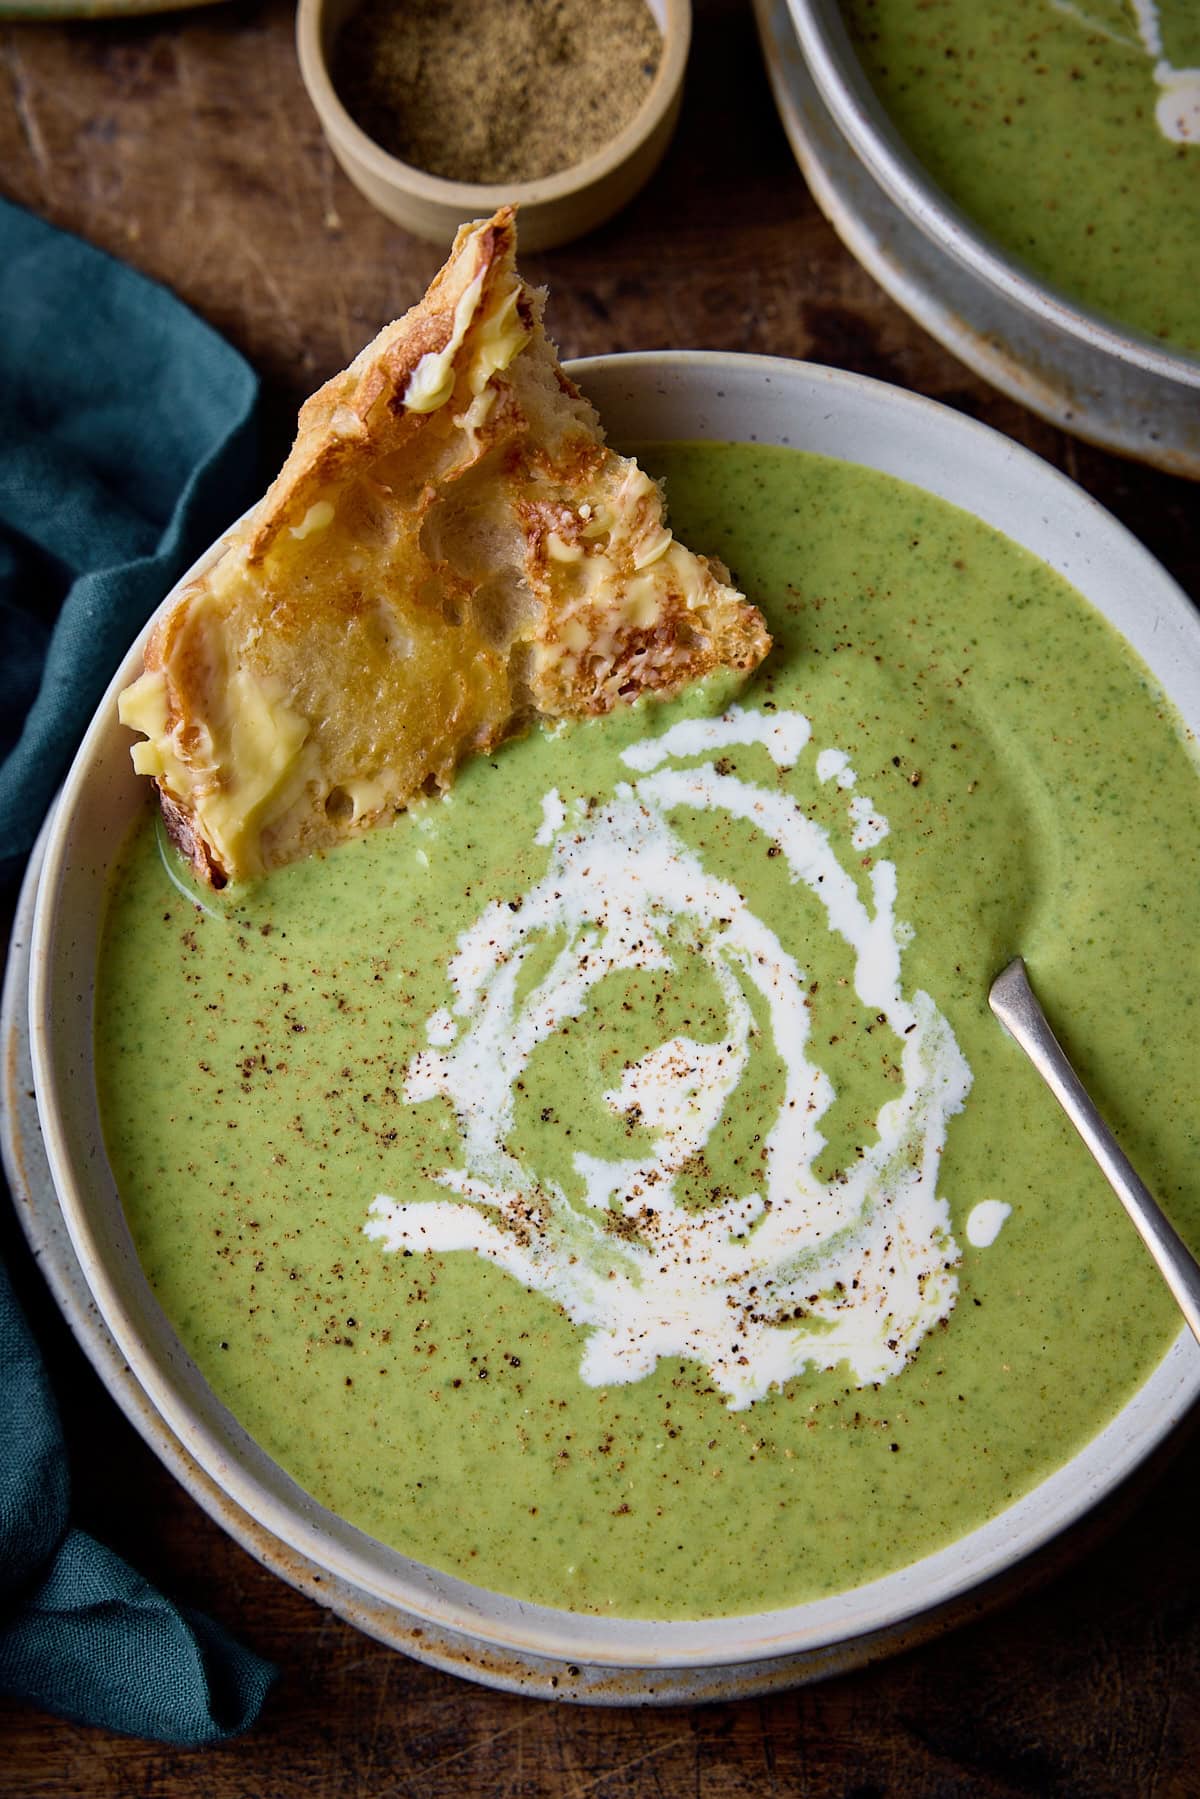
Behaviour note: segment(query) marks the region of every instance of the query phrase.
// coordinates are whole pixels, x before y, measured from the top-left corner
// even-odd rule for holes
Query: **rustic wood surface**
[[[651,1794],[731,1799],[736,1795],[1200,1795],[1200,1551],[1196,1521],[1200,1444],[1188,1446],[1098,1547],[1009,1608],[875,1667],[779,1697],[702,1708],[583,1710],[497,1694],[423,1667],[359,1634],[264,1571],[199,1511],[116,1412],[53,1312],[5,1219],[2,1234],[49,1347],[71,1440],[79,1518],[183,1602],[206,1606],[283,1670],[259,1727],[238,1743],[197,1753],[142,1744],[0,1704],[0,1788],[4,1793],[223,1799],[300,1794],[436,1799],[451,1795],[635,1799]],[[334,166],[298,79],[287,0],[266,0],[128,23],[0,26],[0,191],[161,279],[241,348],[266,378],[268,463],[283,449],[297,402],[422,292],[440,257],[371,211]],[[1196,489],[1073,441],[981,384],[898,310],[844,251],[806,192],[775,117],[748,8],[734,0],[701,0],[681,130],[661,172],[623,217],[579,244],[526,260],[526,274],[552,286],[551,327],[566,356],[629,348],[704,347],[769,352],[837,364],[919,390],[983,419],[1064,468],[1139,534],[1194,595],[1200,595],[1200,513]]]

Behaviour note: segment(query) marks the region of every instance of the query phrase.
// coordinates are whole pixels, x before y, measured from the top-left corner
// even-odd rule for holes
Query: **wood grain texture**
[[[0,1704],[0,1791],[7,1795],[88,1795],[88,1799],[273,1799],[308,1793],[348,1799],[544,1799],[759,1799],[765,1796],[1060,1796],[1200,1795],[1200,1552],[1195,1525],[1200,1446],[1193,1441],[1098,1549],[1010,1608],[872,1669],[772,1699],[689,1709],[585,1711],[492,1693],[415,1664],[322,1612],[258,1566],[203,1515],[118,1415],[61,1326],[7,1217],[0,1232],[50,1351],[71,1442],[79,1518],[185,1603],[204,1605],[282,1668],[260,1727],[237,1744],[197,1753],[149,1746]],[[269,0],[129,23],[0,26],[0,189],[163,281],[238,345],[264,374],[269,399],[265,473],[280,459],[299,401],[422,291],[441,258],[371,211],[335,168],[299,82],[286,0]],[[550,326],[565,356],[631,348],[706,347],[812,357],[922,391],[996,426],[1063,468],[1125,521],[1195,595],[1200,593],[1200,513],[1196,489],[1075,442],[987,388],[908,320],[844,251],[807,194],[774,115],[748,9],[734,0],[701,0],[681,130],[659,175],[625,214],[585,241],[524,262],[526,274],[551,286]]]

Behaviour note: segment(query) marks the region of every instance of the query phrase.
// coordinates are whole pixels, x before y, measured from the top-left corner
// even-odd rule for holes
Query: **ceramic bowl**
[[[887,117],[857,59],[836,0],[754,0],[776,103],[810,189],[849,249],[902,307],[972,369],[1023,404],[1075,435],[1177,474],[1200,479],[1200,357],[1178,352],[1094,312],[1044,282],[999,247],[938,189]]]
[[[562,244],[599,226],[626,204],[648,180],[665,153],[678,117],[691,30],[691,0],[646,0],[663,34],[663,53],[651,90],[631,122],[589,158],[558,173],[524,183],[490,184],[457,182],[431,175],[388,154],[357,125],[340,99],[330,76],[330,59],[338,31],[362,0],[300,0],[297,16],[297,46],[302,76],[333,153],[350,179],[378,209],[416,235],[446,248],[463,220],[490,216],[503,203],[519,205],[521,242],[526,253]]]
[[[453,1664],[474,1678],[564,1699],[669,1701],[761,1690],[851,1666],[953,1618],[1030,1565],[1161,1445],[1200,1394],[1200,1350],[1185,1330],[1119,1415],[1074,1458],[1002,1514],[935,1554],[850,1592],[790,1608],[703,1622],[660,1622],[586,1616],[508,1599],[425,1567],[367,1537],[312,1500],[259,1448],[211,1392],[159,1308],[138,1262],[102,1145],[92,1058],[94,972],[106,888],[121,841],[148,798],[130,768],[128,734],[116,724],[115,693],[140,670],[144,636],[131,649],[83,742],[49,827],[29,951],[31,1060],[45,1154],[78,1265],[118,1354],[83,1340],[107,1378],[122,1363],[130,1369],[177,1464],[197,1470],[202,1500],[217,1492],[228,1514],[277,1548],[274,1564],[300,1585],[317,1569],[416,1653],[445,1661],[444,1644],[455,1645]],[[822,367],[758,358],[708,354],[635,354],[571,365],[618,442],[660,438],[758,441],[814,450],[902,477],[979,516],[1061,572],[1124,634],[1193,730],[1200,729],[1200,629],[1185,597],[1147,552],[1077,487],[1019,446],[957,413],[883,384]]]

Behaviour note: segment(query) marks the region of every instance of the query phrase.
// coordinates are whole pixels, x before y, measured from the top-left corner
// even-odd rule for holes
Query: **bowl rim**
[[[1080,301],[1009,254],[938,186],[887,115],[858,60],[837,0],[786,0],[802,53],[822,100],[839,130],[890,199],[923,234],[930,237],[962,266],[1047,325],[1146,372],[1184,385],[1200,387],[1200,353],[1165,346],[1163,342]]]
[[[464,219],[491,213],[506,202],[528,209],[565,200],[602,182],[622,166],[649,140],[663,123],[679,95],[690,45],[692,22],[692,0],[645,0],[662,33],[663,52],[650,89],[630,121],[589,156],[553,174],[520,182],[465,182],[434,175],[389,153],[358,124],[347,109],[333,81],[325,48],[324,21],[328,0],[299,0],[296,18],[296,46],[302,78],[315,111],[332,140],[381,183]]]
[[[48,1160],[72,1244],[101,1314],[154,1407],[199,1465],[234,1501],[288,1547],[406,1615],[475,1637],[494,1649],[597,1666],[642,1670],[755,1664],[887,1633],[1005,1574],[1053,1541],[1117,1488],[1168,1436],[1200,1396],[1200,1348],[1185,1328],[1108,1425],[1014,1504],[941,1549],[864,1585],[827,1597],[759,1612],[697,1620],[613,1619],[515,1600],[434,1570],[385,1547],[321,1508],[263,1454],[214,1397],[204,1416],[189,1408],[185,1362],[200,1376],[168,1328],[179,1362],[160,1367],[137,1312],[104,1262],[90,1210],[99,1170],[73,1165],[60,1095],[55,1089],[53,997],[62,880],[70,862],[72,820],[86,807],[93,766],[114,728],[114,696],[138,669],[151,618],[114,677],[67,776],[48,836],[31,941],[30,1038],[39,1112]],[[947,480],[974,450],[984,459],[987,491],[1015,480],[1007,504],[1015,507],[1023,479],[1045,495],[1041,528],[1080,537],[1089,522],[1105,533],[1105,561],[1133,557],[1166,640],[1186,642],[1196,687],[1188,708],[1200,725],[1200,625],[1186,596],[1136,538],[1068,478],[1001,434],[936,402],[864,376],[812,364],[719,352],[636,353],[592,358],[567,365],[586,388],[636,393],[647,405],[675,388],[686,406],[726,398],[722,383],[788,409],[807,408],[822,430],[843,411],[890,415],[893,423],[949,434]],[[163,608],[220,550],[220,542],[207,551],[163,600]],[[705,418],[693,437],[730,441]],[[269,1492],[255,1461],[276,1475]],[[99,1175],[115,1191],[101,1151]],[[879,466],[874,438],[867,466]]]

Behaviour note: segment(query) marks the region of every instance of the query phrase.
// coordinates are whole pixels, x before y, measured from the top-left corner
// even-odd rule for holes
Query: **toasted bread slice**
[[[532,720],[596,714],[645,693],[669,694],[720,666],[751,670],[771,645],[761,615],[668,531],[659,489],[635,464],[606,449],[596,413],[563,372],[540,324],[541,297],[516,274],[514,215],[510,208],[463,230],[425,298],[302,407],[295,446],[269,492],[228,538],[222,555],[155,625],[143,675],[120,695],[120,718],[148,738],[132,750],[135,769],[156,779],[168,828],[199,874],[214,886],[253,877],[392,817],[419,793],[445,789],[465,754],[488,750]]]

